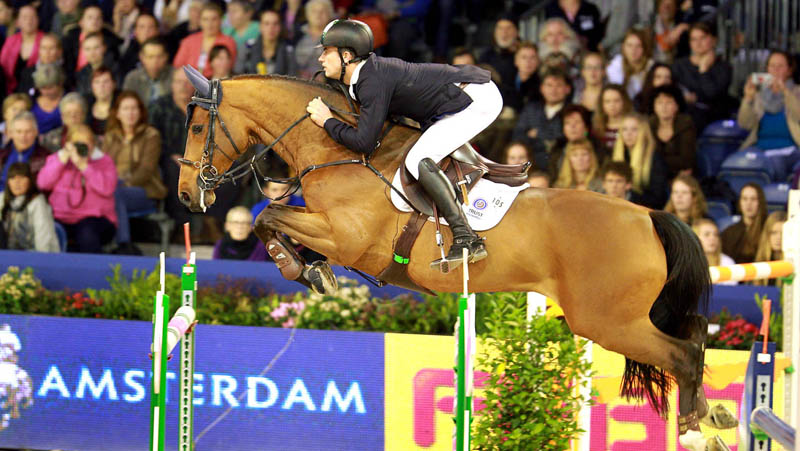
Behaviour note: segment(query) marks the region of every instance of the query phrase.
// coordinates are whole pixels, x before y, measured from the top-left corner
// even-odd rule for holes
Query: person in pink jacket
[[[180,68],[187,64],[193,66],[199,70],[209,79],[212,75],[209,55],[214,47],[220,45],[225,46],[229,51],[232,61],[236,61],[237,46],[234,39],[222,33],[221,25],[222,21],[222,10],[216,3],[208,2],[202,8],[200,22],[201,31],[192,34],[183,39],[173,62],[173,67]]]
[[[0,51],[0,64],[6,78],[6,84],[7,94],[13,93],[18,83],[17,79],[24,69],[35,66],[38,59],[38,51],[40,42],[45,33],[38,29],[39,20],[36,8],[30,5],[20,7],[16,23],[19,31],[8,38]]]
[[[37,184],[40,190],[49,193],[48,200],[53,210],[54,219],[65,227],[68,238],[68,251],[88,253],[101,253],[103,245],[109,243],[114,236],[117,222],[114,193],[117,183],[117,173],[113,160],[95,147],[95,137],[88,126],[82,124],[70,128],[65,147],[47,158],[46,163],[37,176]]]

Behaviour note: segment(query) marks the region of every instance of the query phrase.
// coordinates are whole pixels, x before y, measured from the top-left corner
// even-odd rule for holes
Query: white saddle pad
[[[462,204],[462,208],[471,228],[476,231],[484,231],[493,228],[500,222],[511,206],[519,192],[530,187],[527,183],[517,187],[512,187],[482,178],[477,182],[468,195],[469,205]],[[395,191],[391,189],[391,199],[394,207],[403,212],[410,212],[414,211]],[[400,172],[398,169],[391,184],[404,193],[400,179]],[[442,224],[447,224],[443,217],[439,219]],[[429,217],[430,222],[434,220]]]

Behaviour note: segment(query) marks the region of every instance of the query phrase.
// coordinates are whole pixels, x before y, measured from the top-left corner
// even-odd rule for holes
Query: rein
[[[271,143],[248,160],[220,174],[213,165],[214,150],[218,150],[227,158],[233,162],[243,154],[234,141],[218,110],[222,97],[221,83],[217,78],[209,82],[209,99],[195,95],[187,107],[187,117],[185,127],[188,133],[191,119],[194,108],[198,106],[209,111],[208,131],[201,160],[194,161],[183,158],[178,159],[179,163],[191,166],[200,171],[197,182],[201,192],[200,200],[201,206],[205,212],[204,196],[206,191],[210,191],[226,181],[235,184],[240,179],[252,173],[263,196],[274,202],[293,195],[300,189],[302,177],[318,169],[351,164],[359,164],[371,170],[376,176],[393,190],[410,206],[412,202],[398,189],[376,168],[370,162],[373,153],[396,123],[393,119],[381,135],[374,150],[360,159],[348,159],[307,166],[294,177],[286,178],[275,178],[261,174],[255,163],[262,158],[295,127],[311,116],[307,112],[291,124]],[[216,144],[216,125],[217,121],[236,153],[236,157],[232,158]],[[273,199],[263,192],[262,181],[290,185],[281,196]],[[342,110],[322,101],[331,111],[341,116],[360,117],[356,112]],[[350,107],[354,109],[352,102],[345,91]]]

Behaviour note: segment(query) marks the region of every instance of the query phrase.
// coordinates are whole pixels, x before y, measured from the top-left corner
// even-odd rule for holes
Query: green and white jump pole
[[[188,227],[185,226],[187,255],[187,262],[182,268],[181,282],[182,296],[181,306],[169,322],[164,322],[169,316],[169,298],[165,292],[165,253],[160,253],[160,273],[161,289],[157,292],[154,302],[152,355],[153,365],[151,395],[151,416],[150,451],[164,451],[165,444],[167,381],[166,377],[169,354],[180,341],[179,432],[178,451],[191,451],[193,447],[193,391],[194,369],[194,342],[193,327],[195,323],[196,293],[197,289],[195,255],[190,249],[188,238]]]
[[[467,258],[467,249],[464,249],[463,277],[464,291],[459,300],[459,316],[455,327],[456,345],[456,362],[455,380],[456,396],[454,409],[455,413],[455,436],[453,444],[454,451],[466,451],[470,449],[470,428],[472,420],[474,360],[476,345],[475,320],[475,295],[468,292],[468,284],[469,276]]]

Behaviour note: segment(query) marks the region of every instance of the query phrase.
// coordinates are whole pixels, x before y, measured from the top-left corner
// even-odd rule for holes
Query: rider
[[[453,243],[445,259],[451,269],[462,263],[464,248],[468,249],[468,262],[479,261],[488,255],[482,239],[471,229],[457,200],[453,187],[436,163],[457,149],[491,124],[502,110],[502,100],[499,90],[491,80],[489,71],[471,65],[457,66],[441,64],[412,64],[399,59],[379,57],[373,53],[373,35],[371,29],[362,22],[354,20],[333,20],[322,32],[319,45],[324,49],[319,59],[328,78],[337,79],[349,87],[349,92],[361,105],[358,127],[354,127],[333,117],[328,107],[318,98],[311,100],[306,108],[313,122],[324,129],[337,142],[356,152],[369,154],[375,150],[384,124],[389,114],[408,117],[418,122],[424,132],[408,153],[405,164],[410,173],[417,179],[448,223],[453,233]],[[431,267],[440,267],[440,259],[431,263]]]

